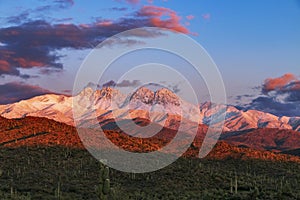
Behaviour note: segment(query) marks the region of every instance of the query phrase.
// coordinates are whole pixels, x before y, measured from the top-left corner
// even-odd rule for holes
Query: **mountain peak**
[[[180,98],[174,93],[168,89],[166,88],[162,88],[158,90],[157,90],[154,95],[154,102],[158,104],[164,104],[162,105],[168,104],[172,104],[178,106],[180,106]]]
[[[96,98],[101,98],[112,99],[112,97],[114,97],[117,93],[118,95],[119,91],[113,88],[109,87],[105,87],[99,90],[96,90],[94,95],[95,95]]]
[[[138,100],[142,102],[143,103],[148,104],[152,104],[154,100],[154,92],[151,90],[145,87],[142,87],[140,88],[134,92],[131,98],[131,100]]]
[[[89,97],[93,94],[94,90],[90,87],[89,88],[88,86],[84,88],[79,94],[79,96],[89,96]]]

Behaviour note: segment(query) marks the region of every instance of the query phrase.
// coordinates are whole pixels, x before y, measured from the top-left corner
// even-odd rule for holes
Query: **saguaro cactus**
[[[107,200],[110,193],[110,184],[109,173],[109,169],[108,167],[104,167],[101,163],[100,165],[100,171],[99,184],[96,189],[97,195],[100,200]]]
[[[235,174],[235,194],[239,193],[238,192],[238,178],[236,172]]]
[[[57,188],[55,190],[55,195],[56,199],[60,200],[61,198],[61,178],[59,175],[59,179],[57,184]]]

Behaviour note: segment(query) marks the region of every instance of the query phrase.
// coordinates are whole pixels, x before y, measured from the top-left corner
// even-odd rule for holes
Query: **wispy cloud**
[[[27,10],[25,11],[24,11],[17,15],[8,17],[6,19],[7,23],[16,24],[18,24],[25,20],[27,20],[30,14],[30,12],[31,11]]]
[[[115,0],[113,1],[120,2],[124,2],[132,5],[136,5],[140,3],[140,0]]]
[[[148,23],[154,26],[159,27],[168,28],[179,32],[186,33],[190,33],[190,31],[180,23],[181,17],[174,11],[168,8],[154,6],[150,5],[152,6],[144,6],[138,11],[136,16],[139,17],[146,18],[148,21]],[[162,19],[162,17],[167,17],[167,19]]]
[[[75,4],[74,1],[75,0],[54,0],[54,2],[56,2],[59,6],[61,8],[65,8],[73,6]]]
[[[193,15],[189,15],[185,17],[187,18],[185,19],[192,20],[196,17]]]
[[[29,22],[32,15],[37,15],[40,17],[38,18],[45,17],[44,14],[46,12],[55,11],[63,9],[67,9],[73,6],[74,5],[74,1],[72,0],[55,0],[50,3],[46,5],[35,7],[37,8],[32,8],[21,11],[20,9],[20,13],[16,15],[10,16],[6,18],[6,23],[11,24],[20,24],[25,22]],[[56,19],[56,21],[59,21],[59,19]],[[68,19],[70,18],[65,18]]]
[[[131,4],[137,4],[141,1],[139,0],[127,0],[125,1]]]
[[[108,10],[115,11],[126,11],[129,9],[125,7],[113,7]]]
[[[209,13],[205,13],[207,14],[203,14],[202,17],[204,20],[209,20],[211,18],[211,14]]]
[[[118,83],[114,82],[116,81],[111,80],[107,82],[102,85],[104,87],[116,87],[114,86],[121,87],[134,87],[140,85],[141,82],[138,80],[124,80]]]

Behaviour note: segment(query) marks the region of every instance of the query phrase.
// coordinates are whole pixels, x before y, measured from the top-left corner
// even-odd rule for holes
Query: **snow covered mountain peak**
[[[132,95],[130,100],[134,100],[141,101],[143,103],[148,104],[152,104],[154,100],[154,92],[151,90],[145,87],[142,87],[140,88],[136,91]]]
[[[163,104],[161,105],[171,104],[176,106],[180,106],[180,99],[176,94],[169,90],[165,88],[160,88],[162,89],[157,90],[154,95],[154,102],[157,104]]]

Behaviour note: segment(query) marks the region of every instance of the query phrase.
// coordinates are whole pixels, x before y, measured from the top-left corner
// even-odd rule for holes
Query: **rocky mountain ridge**
[[[250,110],[244,111],[233,106],[221,105],[206,102],[200,105],[193,105],[179,98],[176,94],[169,90],[164,88],[154,91],[144,87],[140,88],[132,94],[128,95],[122,94],[116,89],[107,87],[95,91],[88,87],[75,96],[67,96],[55,94],[48,94],[21,101],[20,102],[4,105],[0,105],[0,116],[7,118],[21,118],[27,116],[44,117],[71,125],[74,125],[74,116],[78,122],[101,116],[102,120],[114,118],[126,119],[137,118],[147,118],[164,126],[165,119],[171,116],[176,116],[191,122],[209,125],[219,125],[217,120],[212,121],[213,118],[216,119],[225,111],[226,115],[223,132],[239,131],[256,128],[273,128],[300,131],[300,117],[281,117],[255,110]],[[73,116],[73,108],[77,112]]]

